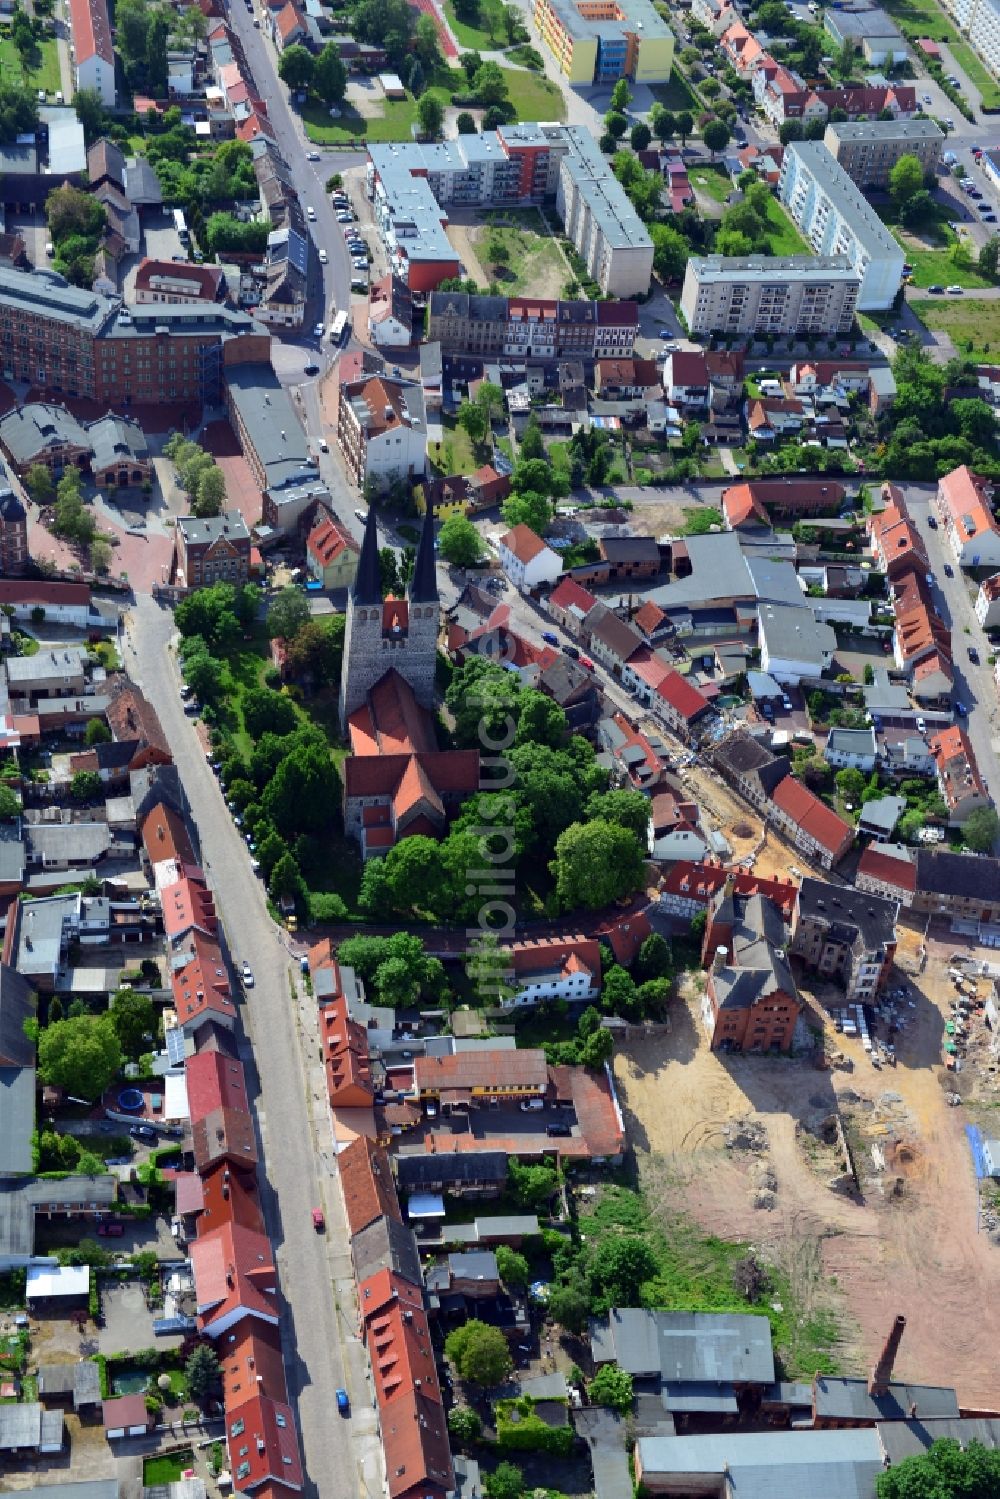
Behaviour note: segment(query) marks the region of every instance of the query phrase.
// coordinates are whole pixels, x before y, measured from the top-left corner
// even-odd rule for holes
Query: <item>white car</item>
[[[326,265],[328,262],[328,254],[325,248],[321,247],[318,252],[320,263]]]
[[[313,327],[313,336],[316,338],[322,338],[324,333],[324,324],[320,322]]]
[[[244,961],[241,968],[241,975],[243,984],[245,988],[254,988],[254,978],[253,973],[248,962]]]
[[[321,453],[329,453],[329,447],[327,441],[321,437],[318,441],[317,445]]]
[[[317,151],[314,150],[307,152],[307,160],[311,162],[317,162],[321,160],[321,154]]]
[[[927,731],[927,726],[923,716],[918,716],[915,721],[917,730],[920,735],[925,735]]]
[[[337,211],[337,221],[342,224],[349,224],[352,220],[350,212],[343,210]]]
[[[316,214],[314,208],[310,205],[306,205],[306,215],[308,220],[315,222],[316,220]]]

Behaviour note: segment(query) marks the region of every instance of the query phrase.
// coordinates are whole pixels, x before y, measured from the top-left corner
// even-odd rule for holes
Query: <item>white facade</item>
[[[836,647],[836,634],[831,626],[817,622],[811,610],[790,605],[766,605],[761,606],[759,617],[759,633],[761,653],[760,671],[770,675],[783,686],[797,686],[803,679],[816,680],[831,663]]]
[[[525,562],[501,540],[498,548],[501,565],[509,578],[520,591],[526,591],[545,583],[554,582],[560,575],[563,569],[562,561],[558,554],[546,546]]]
[[[874,730],[841,730],[835,729],[830,732],[824,752],[827,763],[836,768],[853,768],[868,772],[874,769],[878,757]]]
[[[600,987],[595,985],[590,971],[566,972],[555,969],[546,973],[540,973],[517,979],[517,993],[500,1001],[502,1009],[512,1009],[529,1007],[545,1001],[560,999],[571,1001],[589,1001],[598,998]]]
[[[1000,627],[1000,575],[995,575],[981,584],[974,607],[977,620],[983,629],[988,630]]]
[[[850,332],[860,289],[860,276],[846,256],[816,257],[801,255],[788,257],[692,257],[688,259],[679,307],[691,335],[725,334],[738,335]]]
[[[411,334],[409,329],[392,315],[376,320],[369,317],[368,324],[369,334],[376,347],[408,347],[411,342]]]
[[[76,89],[95,89],[100,95],[102,104],[113,109],[116,103],[115,74],[114,64],[95,54],[75,64]]]
[[[371,477],[386,486],[397,479],[424,477],[426,473],[427,460],[426,449],[426,431],[422,425],[419,429],[402,424],[369,438],[365,447],[363,482]]]
[[[862,280],[856,306],[862,311],[890,309],[902,283],[904,252],[882,221],[824,144],[813,141],[794,142],[785,150],[777,193],[818,256],[846,255]]]

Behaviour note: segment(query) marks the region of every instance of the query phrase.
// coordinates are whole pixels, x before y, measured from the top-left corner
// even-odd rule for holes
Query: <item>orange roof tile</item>
[[[339,1153],[337,1159],[350,1235],[354,1235],[383,1215],[401,1222],[402,1217],[387,1153],[368,1139],[360,1138]]]
[[[507,532],[501,539],[501,545],[511,552],[522,564],[526,564],[546,549],[546,543],[525,524],[519,524]]]
[[[772,793],[773,802],[814,840],[836,857],[851,844],[855,830],[821,801],[806,786],[788,774],[777,785]]]

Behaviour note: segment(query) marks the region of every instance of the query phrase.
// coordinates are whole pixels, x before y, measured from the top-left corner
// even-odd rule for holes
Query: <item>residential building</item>
[[[544,1097],[549,1081],[545,1054],[541,1049],[525,1048],[504,1051],[498,1048],[458,1051],[443,1055],[416,1056],[413,1060],[414,1090],[419,1100],[432,1099],[445,1108],[455,1106],[468,1107],[470,1099],[473,1103],[488,1104],[491,1100],[520,1101]]]
[[[488,463],[469,475],[455,475],[425,482],[414,494],[418,514],[425,514],[429,508],[437,521],[442,522],[454,515],[473,515],[500,505],[511,491],[510,477],[499,473]]]
[[[277,1296],[277,1277],[271,1245],[264,1232],[251,1230],[230,1222],[199,1236],[188,1250],[195,1281],[195,1294],[199,1331],[214,1340],[223,1337],[245,1320],[251,1318],[276,1326],[279,1320]]]
[[[787,922],[790,918],[797,889],[796,884],[761,878],[740,868],[730,871],[715,863],[676,863],[664,875],[661,881],[660,906],[666,913],[688,918],[705,909],[716,894],[731,880],[733,892],[740,895],[761,893],[778,906]]]
[[[930,565],[923,538],[911,519],[901,490],[890,482],[882,485],[881,496],[884,503],[882,510],[870,512],[865,521],[871,547],[881,569],[891,582],[905,570],[912,567],[929,571]]]
[[[762,671],[770,675],[783,686],[798,686],[803,680],[816,681],[831,664],[836,650],[836,632],[832,626],[818,620],[813,612],[790,604],[761,602],[758,615],[758,623]]]
[[[134,300],[138,303],[179,303],[201,305],[212,304],[223,299],[226,292],[225,274],[220,267],[153,259],[146,257],[141,260],[137,269],[134,286]]]
[[[735,337],[781,336],[830,332],[847,334],[852,328],[861,285],[860,275],[846,253],[779,257],[689,257],[679,305],[691,335],[717,334]]]
[[[960,567],[1000,567],[1000,526],[992,512],[992,483],[962,465],[940,479],[935,500],[936,510],[955,558]]]
[[[625,76],[640,84],[667,80],[670,76],[675,36],[649,0],[601,0],[597,5],[590,0],[534,0],[533,20],[569,85],[610,86]]]
[[[561,557],[526,525],[519,524],[503,535],[498,543],[498,554],[501,566],[519,591],[528,592],[546,583],[552,583],[562,574],[563,566]]]
[[[422,389],[419,383],[381,374],[363,377],[339,385],[338,440],[352,479],[361,489],[371,480],[383,491],[399,480],[410,483],[427,472],[427,431]]]
[[[844,857],[854,841],[855,830],[790,773],[776,784],[766,815],[789,836],[797,848],[824,868],[830,869]]]
[[[915,910],[954,919],[975,920],[985,923],[996,922],[1000,916],[1000,862],[997,858],[971,854],[960,854],[941,849],[921,848],[916,851],[916,886],[912,903]]]
[[[499,208],[554,200],[566,233],[605,295],[613,298],[646,294],[652,270],[652,241],[591,135],[579,126],[518,123],[481,135],[466,135],[443,143],[368,147],[367,189],[389,258],[389,268],[414,290],[433,291],[444,279],[460,275],[460,260],[446,233],[447,209],[453,204],[468,208]]]
[[[947,0],[946,7],[954,16],[957,23],[994,77],[1000,76],[1000,7],[995,0]]]
[[[413,337],[413,315],[412,296],[409,286],[397,276],[389,274],[380,280],[372,283],[369,290],[368,311],[368,329],[372,342],[376,348],[396,348],[409,346]]]
[[[28,1033],[37,1016],[37,1000],[31,983],[12,967],[4,964],[0,966],[0,1127],[0,1178],[27,1175],[33,1171],[31,1144],[35,1127],[35,1092],[36,1086],[35,1043]]]
[[[929,118],[883,120],[830,122],[827,126],[823,143],[833,157],[858,187],[888,189],[891,170],[902,156],[914,156],[927,172],[934,172],[940,160],[945,136],[939,126]],[[851,19],[847,12],[837,12],[838,21]]]
[[[351,587],[356,577],[360,550],[352,535],[328,512],[323,511],[317,525],[309,533],[306,544],[306,567],[311,577],[322,584],[324,590],[335,590]]]
[[[584,621],[597,601],[595,596],[589,592],[573,578],[565,576],[546,598],[545,608],[569,634],[577,638],[581,635]]]
[[[349,1231],[353,1237],[381,1217],[388,1217],[403,1222],[388,1154],[370,1139],[359,1137],[338,1154],[337,1161]]]
[[[981,627],[988,631],[1000,627],[1000,573],[996,573],[985,579],[980,586],[974,606],[977,619]],[[2,516],[2,504],[0,504],[0,516]]]
[[[104,107],[113,110],[116,104],[115,57],[112,42],[112,32],[106,0],[70,0],[69,9],[71,51],[76,89],[96,89]]]
[[[722,491],[722,506],[729,529],[735,529],[752,517],[762,524],[769,525],[774,518],[801,519],[816,516],[835,515],[846,499],[846,487],[837,480],[828,479],[773,478],[731,485]]]
[[[601,985],[601,961],[598,941],[580,936],[561,939],[542,938],[514,943],[510,951],[510,962],[515,993],[511,998],[501,1001],[502,1008],[516,1008],[556,999],[578,1002],[592,1002],[599,996]]]
[[[891,306],[901,284],[905,257],[902,249],[858,188],[821,141],[793,141],[784,152],[778,191],[779,197],[818,256],[846,256],[862,281],[856,304],[859,311],[886,310]]]
[[[251,565],[252,541],[247,525],[239,510],[229,510],[220,515],[202,519],[192,515],[177,518],[175,532],[174,577],[178,586],[193,589],[208,586],[221,581],[240,586],[247,581]]]
[[[252,1118],[248,1100],[244,1068],[239,1060],[220,1051],[198,1051],[185,1060],[184,1069],[192,1133],[192,1143],[196,1169],[203,1176],[220,1162],[226,1162],[238,1174],[241,1170],[252,1174],[256,1169],[258,1158]],[[262,1228],[262,1224],[250,1225]]]
[[[801,1006],[786,956],[786,929],[781,909],[763,894],[739,895],[729,880],[709,905],[703,954],[708,966],[702,1004],[702,1017],[714,1049],[748,1052],[790,1051]]]
[[[508,1155],[504,1149],[459,1151],[436,1150],[428,1154],[399,1154],[395,1161],[396,1176],[401,1189],[407,1193],[448,1192],[458,1196],[476,1198],[498,1197],[506,1188],[509,1180]],[[517,1052],[491,1053],[505,1057],[524,1054]]]
[[[599,601],[588,616],[584,628],[584,636],[593,655],[616,676],[622,676],[625,666],[636,653],[645,648],[640,633],[629,621],[622,619],[603,603]]]
[[[981,777],[971,743],[960,725],[954,724],[933,736],[929,744],[935,761],[939,791],[947,806],[949,826],[960,826],[976,809],[993,806],[988,791]]]
[[[231,1031],[235,1024],[236,1012],[227,972],[218,942],[194,929],[170,958],[170,984],[173,995],[173,1005],[180,1025],[186,1034],[192,1034],[207,1019]]]
[[[904,845],[883,843],[869,845],[862,854],[857,867],[855,885],[858,891],[874,895],[908,909],[913,905],[917,882],[917,866],[915,852]]]
[[[711,703],[700,690],[677,671],[669,670],[656,684],[652,691],[650,703],[653,712],[677,735],[686,742],[692,742],[697,727],[712,711]]]
[[[792,921],[790,951],[824,976],[841,980],[849,1000],[869,1003],[888,976],[895,956],[898,903],[861,890],[831,885],[807,875],[800,885]]]
[[[875,768],[878,756],[874,729],[849,729],[835,728],[830,730],[822,755],[827,763],[836,768],[853,768],[869,773]]]
[[[479,354],[538,360],[580,359],[587,361],[630,357],[638,329],[638,305],[631,301],[561,301],[545,299],[433,291],[428,300],[428,339],[439,342],[444,353]]]

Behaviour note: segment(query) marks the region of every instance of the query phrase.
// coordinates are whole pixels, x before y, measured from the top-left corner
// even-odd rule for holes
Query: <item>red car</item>
[[[116,1220],[99,1221],[96,1232],[99,1236],[118,1237],[123,1236],[124,1232],[124,1225],[120,1222]]]
[[[579,664],[588,671],[594,671],[595,669],[593,661],[589,657],[581,655],[579,659]]]
[[[317,1207],[312,1210],[312,1220],[314,1228],[318,1231],[325,1231],[325,1217],[322,1210]]]

